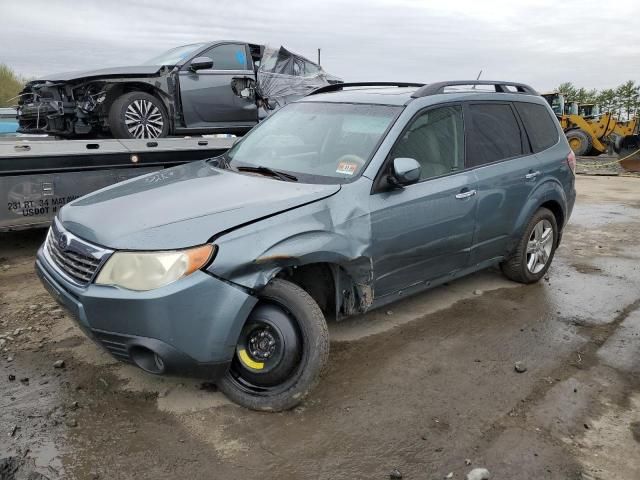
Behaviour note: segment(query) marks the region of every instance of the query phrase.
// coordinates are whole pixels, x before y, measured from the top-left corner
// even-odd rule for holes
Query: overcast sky
[[[212,0],[21,0],[0,0],[0,63],[6,63],[23,75],[31,77],[64,71],[123,65],[135,65],[173,46],[205,40],[235,39],[286,47],[312,59],[316,59],[316,48],[322,47],[322,63],[326,70],[349,81],[366,80],[429,81],[475,78],[481,68],[485,79],[506,79],[528,83],[540,90],[549,90],[565,80],[589,88],[613,87],[629,79],[640,80],[640,2],[636,0],[607,2],[537,0],[468,0],[464,1],[392,0],[341,1],[269,0],[216,1]]]

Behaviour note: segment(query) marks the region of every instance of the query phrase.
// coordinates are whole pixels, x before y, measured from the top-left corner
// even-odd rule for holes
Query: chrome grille
[[[58,271],[76,284],[85,285],[91,282],[103,261],[111,252],[107,250],[88,243],[65,230],[56,219],[50,229],[45,242],[45,256],[48,260]]]
[[[100,260],[60,249],[56,241],[52,235],[49,235],[47,242],[48,250],[55,264],[67,274],[76,280],[82,283],[87,283],[91,281],[100,263]]]

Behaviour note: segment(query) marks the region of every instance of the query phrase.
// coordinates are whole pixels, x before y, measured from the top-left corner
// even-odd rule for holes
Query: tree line
[[[598,90],[596,89],[586,89],[582,87],[578,88],[573,83],[569,82],[562,83],[557,89],[558,92],[563,94],[568,102],[576,102],[580,104],[599,104],[601,112],[607,112],[616,114],[620,119],[625,118],[628,120],[632,117],[637,115],[640,110],[640,85],[633,80],[629,80],[615,88]]]
[[[9,107],[17,104],[17,96],[22,89],[26,81],[12,70],[11,68],[4,64],[0,64],[0,107]]]

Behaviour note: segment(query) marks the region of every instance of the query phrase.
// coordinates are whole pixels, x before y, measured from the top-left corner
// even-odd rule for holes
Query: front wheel
[[[577,156],[583,156],[588,155],[591,150],[592,150],[593,144],[591,136],[588,133],[581,129],[575,129],[567,132],[566,137],[570,146],[570,147]]]
[[[134,91],[123,94],[114,101],[109,110],[109,127],[114,138],[129,139],[127,138],[146,139],[165,137],[169,134],[169,117],[161,100],[150,94],[138,91]]]
[[[273,279],[261,292],[259,302],[245,323],[236,347],[236,352],[229,371],[218,383],[218,388],[234,402],[253,410],[280,411],[292,408],[301,402],[317,383],[328,361],[329,343],[327,324],[320,308],[308,293],[293,283],[280,279]]]
[[[558,228],[555,216],[551,211],[545,208],[540,208],[530,220],[513,254],[500,265],[505,276],[514,281],[527,284],[539,281],[546,273],[549,268],[556,250],[558,239]]]

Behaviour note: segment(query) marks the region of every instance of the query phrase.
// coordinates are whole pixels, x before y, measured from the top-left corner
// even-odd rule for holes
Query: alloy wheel
[[[148,100],[140,99],[129,104],[125,112],[125,122],[128,131],[133,138],[157,138],[162,134],[164,123],[162,113],[158,107]]]
[[[528,240],[526,254],[527,268],[531,273],[536,274],[543,270],[550,258],[553,246],[554,237],[553,226],[549,220],[543,219],[538,222],[534,227]]]

